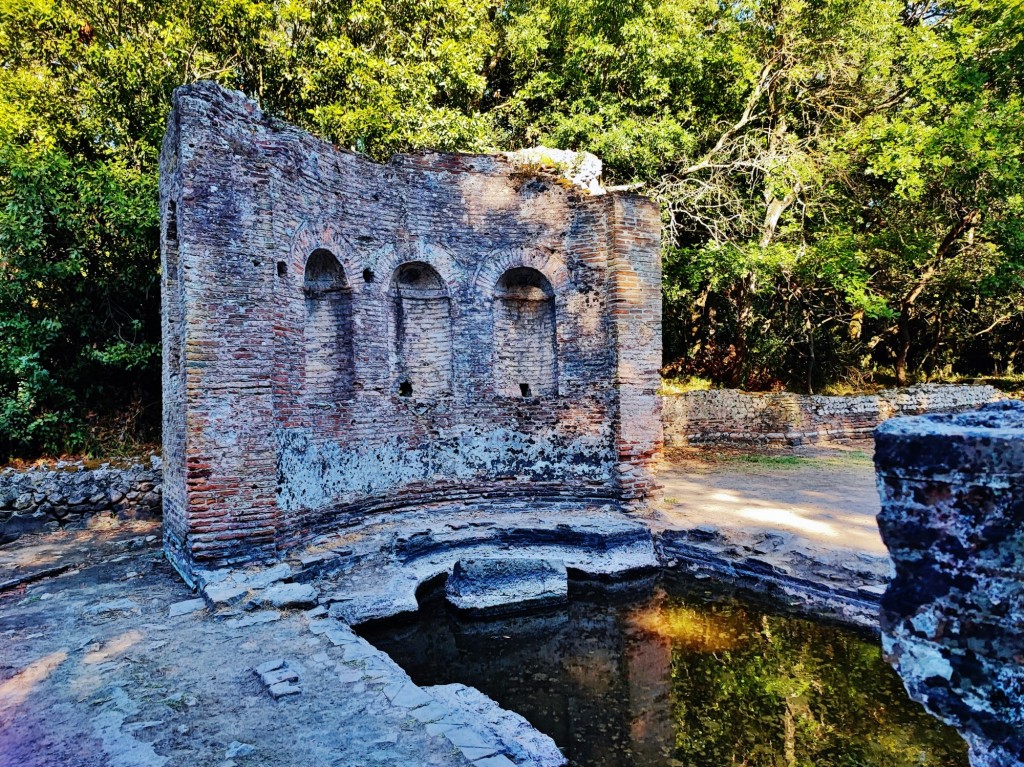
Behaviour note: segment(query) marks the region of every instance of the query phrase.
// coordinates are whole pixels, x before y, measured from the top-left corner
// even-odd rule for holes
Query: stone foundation
[[[892,420],[880,427],[876,435],[876,463],[882,510],[877,520],[895,565],[896,576],[882,600],[881,622],[885,654],[903,678],[909,693],[937,716],[959,729],[969,744],[972,767],[1013,767],[1024,763],[1024,403],[1012,401],[993,404],[959,415],[938,415]]]
[[[841,442],[853,439],[868,439],[879,424],[892,417],[937,412],[953,412],[973,408],[1002,398],[1002,394],[992,386],[930,384],[883,391],[875,395],[841,396],[802,395],[787,392],[771,393],[753,393],[724,389],[691,392],[663,397],[665,447],[728,443],[778,445],[796,445],[819,442]]]
[[[115,516],[119,519],[144,519],[158,517],[161,506],[161,467],[159,457],[102,464],[93,468],[81,462],[58,462],[21,470],[12,468],[0,469],[0,541],[10,540],[22,534],[40,532],[83,523],[93,516]]]

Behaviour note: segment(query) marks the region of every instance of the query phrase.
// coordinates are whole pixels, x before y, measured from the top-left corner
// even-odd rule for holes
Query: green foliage
[[[744,0],[730,4],[704,0],[469,0],[348,0],[184,0],[178,1],[0,0],[0,457],[89,448],[99,424],[130,410],[135,437],[151,438],[159,415],[156,160],[173,87],[206,78],[247,92],[272,113],[374,158],[423,147],[476,151],[541,144],[593,151],[604,159],[609,183],[638,183],[661,201],[664,213],[665,347],[668,372],[751,388],[859,386],[891,369],[900,382],[931,376],[1014,373],[1024,339],[1024,105],[1021,71],[1024,48],[1024,4],[1019,0]]]
[[[513,3],[501,23],[506,48],[498,68],[508,100],[497,111],[516,143],[543,142],[591,150],[604,157],[612,180],[640,181],[659,196],[665,211],[665,346],[669,372],[709,377],[719,383],[764,388],[786,385],[811,390],[843,380],[859,385],[880,368],[893,368],[902,383],[911,375],[1011,371],[1024,335],[1021,204],[1024,115],[1021,102],[1022,7],[1020,2],[905,3],[898,0],[839,0],[720,3],[674,0],[610,4],[595,0],[549,0]]]

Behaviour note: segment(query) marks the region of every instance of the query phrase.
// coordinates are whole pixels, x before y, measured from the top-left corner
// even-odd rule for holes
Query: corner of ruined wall
[[[186,453],[184,348],[186,343],[183,272],[181,258],[182,180],[181,166],[183,161],[180,131],[181,113],[178,101],[182,88],[174,93],[161,150],[159,187],[161,280],[162,366],[162,395],[163,517],[164,545],[168,558],[182,574],[186,575],[184,544],[188,526],[185,475],[185,457]]]
[[[969,743],[972,767],[1019,766],[1024,748],[1024,667],[1021,663],[1024,629],[1024,402],[998,402],[964,413],[895,418],[877,428],[875,458],[881,507],[877,523],[895,566],[895,576],[883,598],[880,618],[885,655],[901,676],[910,695],[938,717],[957,728]]]
[[[636,194],[616,193],[608,196],[610,219],[610,250],[609,254],[610,310],[616,344],[616,376],[618,407],[614,425],[618,463],[618,483],[622,498],[627,501],[642,500],[658,488],[652,471],[662,455],[664,445],[662,403],[658,394],[662,361],[661,242],[660,210],[656,201]]]
[[[163,362],[164,547],[168,558],[189,582],[193,566],[252,558],[271,558],[274,553],[273,496],[274,464],[271,458],[269,381],[271,372],[273,245],[270,235],[269,179],[260,159],[258,141],[267,134],[269,122],[251,100],[211,83],[197,83],[176,89],[162,149],[160,178]]]

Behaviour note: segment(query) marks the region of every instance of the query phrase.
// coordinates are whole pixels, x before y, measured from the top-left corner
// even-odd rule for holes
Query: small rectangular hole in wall
[[[528,397],[532,396],[530,385],[527,383],[520,383],[519,386],[522,397]]]
[[[287,267],[286,262],[282,261],[277,261],[277,276],[284,278],[287,274]]]
[[[405,397],[412,397],[412,384],[408,381],[402,381],[399,386],[399,395]]]
[[[168,206],[166,230],[166,240],[170,242],[175,242],[178,236],[177,229],[177,224],[176,203],[173,201],[169,201]]]

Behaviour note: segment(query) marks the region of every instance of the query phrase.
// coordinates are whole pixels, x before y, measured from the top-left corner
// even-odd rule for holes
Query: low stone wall
[[[875,395],[843,396],[803,395],[785,392],[756,394],[727,389],[690,392],[663,396],[663,406],[666,448],[722,443],[744,443],[790,445],[818,442],[840,442],[858,438],[867,439],[875,427],[890,417],[966,410],[1004,398],[998,390],[990,386],[927,384],[900,389],[885,390]]]
[[[119,465],[104,463],[92,469],[81,462],[59,462],[21,470],[13,468],[0,469],[0,541],[7,540],[24,533],[53,530],[61,526],[84,522],[94,515],[115,515],[121,519],[146,518],[159,515],[161,507],[161,461],[156,455],[148,458],[123,462]]]

